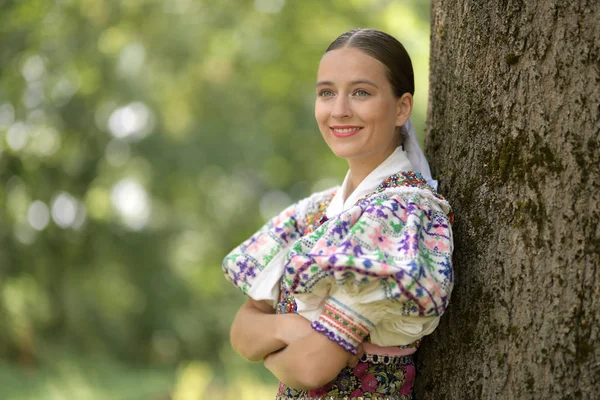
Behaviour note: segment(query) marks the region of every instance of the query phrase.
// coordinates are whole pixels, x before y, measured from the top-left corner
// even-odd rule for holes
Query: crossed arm
[[[241,308],[236,316],[232,325],[230,338],[233,348],[245,358],[251,361],[259,361],[264,359],[265,366],[279,379],[287,385],[294,388],[303,390],[321,387],[335,378],[346,365],[354,366],[359,359],[352,355],[324,335],[313,330],[308,320],[297,314],[275,314],[273,308],[266,303],[249,299]]]

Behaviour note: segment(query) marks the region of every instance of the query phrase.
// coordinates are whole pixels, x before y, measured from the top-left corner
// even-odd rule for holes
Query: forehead
[[[318,72],[318,81],[330,81],[336,83],[340,83],[360,79],[366,79],[374,81],[376,83],[382,83],[387,81],[386,68],[383,63],[360,50],[355,48],[346,47],[330,51],[324,54],[320,62]]]

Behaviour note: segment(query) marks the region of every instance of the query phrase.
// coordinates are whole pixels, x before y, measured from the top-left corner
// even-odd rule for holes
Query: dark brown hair
[[[405,93],[409,93],[414,96],[414,75],[411,61],[409,56],[403,45],[399,41],[389,34],[373,29],[363,29],[357,28],[344,33],[332,42],[325,52],[346,47],[356,48],[376,59],[385,65],[388,79],[396,96],[400,97]]]

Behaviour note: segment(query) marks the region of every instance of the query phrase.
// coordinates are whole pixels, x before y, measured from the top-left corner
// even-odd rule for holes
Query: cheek
[[[328,117],[328,113],[326,107],[318,102],[315,106],[315,117],[316,121],[320,124],[322,124],[326,122]]]
[[[378,125],[388,126],[389,125],[395,126],[396,116],[395,109],[390,107],[386,104],[379,104],[381,105],[370,110],[369,115],[371,120],[377,121]]]

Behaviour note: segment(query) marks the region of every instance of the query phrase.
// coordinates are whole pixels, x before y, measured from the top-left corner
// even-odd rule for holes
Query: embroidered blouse
[[[355,355],[357,347],[368,336],[371,343],[380,346],[407,346],[433,331],[448,304],[453,284],[451,257],[453,248],[451,224],[453,216],[449,203],[433,189],[419,173],[410,172],[410,163],[400,146],[393,154],[368,175],[358,187],[345,199],[350,176],[348,172],[342,186],[317,193],[292,205],[273,218],[251,237],[225,257],[223,267],[226,277],[254,300],[269,300],[275,306],[280,296],[280,283],[294,298],[297,312],[311,321],[311,326]]]

